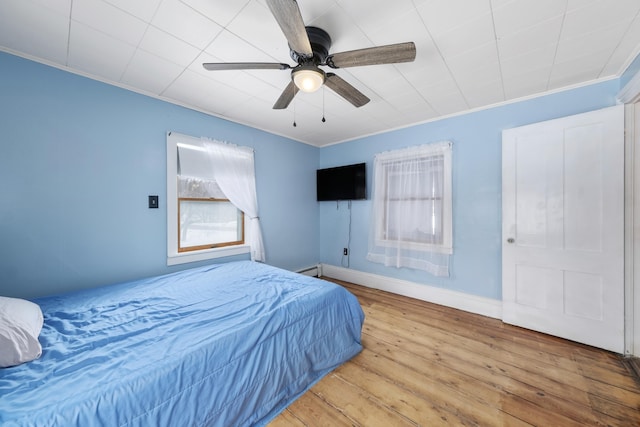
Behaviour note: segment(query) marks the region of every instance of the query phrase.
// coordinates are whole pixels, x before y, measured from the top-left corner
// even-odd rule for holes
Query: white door
[[[621,353],[624,349],[624,169],[624,106],[619,106],[503,131],[503,195],[503,272],[502,289],[504,322],[516,325]]]

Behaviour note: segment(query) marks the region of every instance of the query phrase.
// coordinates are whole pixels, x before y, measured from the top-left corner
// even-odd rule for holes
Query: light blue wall
[[[165,132],[169,130],[196,136],[206,136],[256,148],[257,187],[268,263],[293,270],[320,262],[345,266],[341,248],[351,246],[349,268],[497,299],[501,297],[501,173],[501,131],[508,128],[614,105],[621,80],[611,81],[319,149],[12,56],[0,52],[0,243],[0,295],[31,297],[116,282],[168,272],[198,264],[166,267]],[[373,157],[377,152],[447,139],[453,141],[454,229],[454,252],[450,278],[437,278],[418,271],[389,268],[366,261],[370,201],[353,201],[350,212],[347,203],[315,202],[315,170],[319,168],[366,161],[370,184]],[[154,210],[146,208],[148,194],[160,195],[160,209]],[[349,241],[349,213],[351,213],[351,236]]]
[[[197,265],[191,264],[168,268],[166,262],[166,132],[170,130],[193,136],[205,136],[255,148],[258,197],[268,263],[292,270],[315,264],[319,258],[318,212],[314,189],[319,149],[52,68],[0,52],[0,295],[32,297],[159,274]],[[147,209],[147,195],[160,195],[160,209]]]
[[[640,54],[631,63],[627,68],[622,75],[620,79],[620,86],[621,90],[637,73],[640,73]]]
[[[450,118],[323,148],[320,153],[320,167],[329,167],[358,162],[367,162],[369,193],[371,189],[373,156],[378,152],[443,140],[453,140],[453,213],[454,253],[451,260],[451,277],[437,278],[427,273],[404,268],[398,269],[368,262],[366,258],[371,200],[351,202],[351,247],[350,268],[361,271],[440,287],[495,299],[501,299],[501,130],[615,105],[615,97],[619,89],[619,81],[615,79],[590,86]],[[320,254],[321,262],[339,266],[346,266],[341,250],[347,246],[350,215],[347,203],[322,202],[320,208]]]

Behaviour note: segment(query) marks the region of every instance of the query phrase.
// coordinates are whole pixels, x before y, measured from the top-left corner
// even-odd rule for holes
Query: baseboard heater
[[[307,276],[318,277],[321,275],[319,265],[315,265],[304,269],[298,270],[297,273],[302,274]]]

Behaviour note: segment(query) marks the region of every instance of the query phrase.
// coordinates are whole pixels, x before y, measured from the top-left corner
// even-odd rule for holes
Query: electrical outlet
[[[343,255],[346,256],[348,255],[348,248],[344,248],[343,251]]]

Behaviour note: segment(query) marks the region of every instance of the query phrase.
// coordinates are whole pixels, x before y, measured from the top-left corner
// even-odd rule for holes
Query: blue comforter
[[[37,300],[46,319],[40,337],[43,353],[40,359],[15,367],[0,369],[0,426],[228,426],[264,425],[327,373],[361,351],[360,335],[364,316],[356,298],[343,288],[328,282],[248,261],[197,268],[163,276]]]

